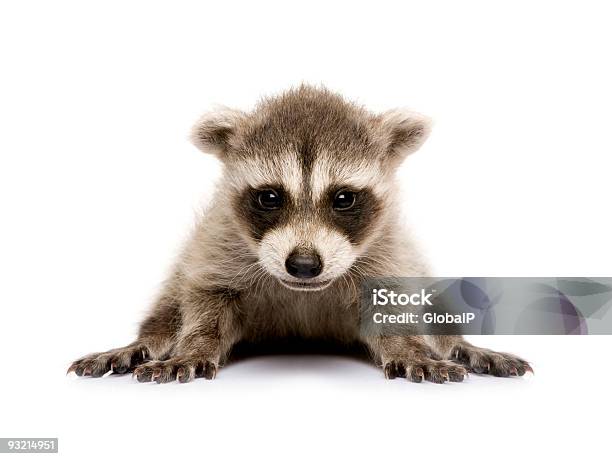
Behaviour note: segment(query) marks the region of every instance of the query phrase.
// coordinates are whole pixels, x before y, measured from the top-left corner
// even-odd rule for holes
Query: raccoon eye
[[[355,201],[355,193],[351,191],[347,190],[341,190],[336,193],[333,202],[333,206],[334,210],[338,210],[340,211],[349,209],[354,205]]]
[[[274,190],[269,189],[257,192],[257,200],[261,208],[267,210],[273,210],[281,208],[282,200],[279,194]]]

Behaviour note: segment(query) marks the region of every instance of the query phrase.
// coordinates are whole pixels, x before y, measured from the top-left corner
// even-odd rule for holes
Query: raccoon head
[[[321,290],[350,271],[355,262],[384,230],[394,197],[394,172],[405,156],[419,148],[429,134],[429,123],[422,115],[397,110],[375,115],[324,89],[303,86],[274,98],[264,100],[250,113],[224,109],[206,115],[193,127],[192,140],[200,149],[215,154],[224,164],[224,192],[231,196],[229,205],[238,223],[238,230],[258,257],[259,263],[285,287],[298,290]]]

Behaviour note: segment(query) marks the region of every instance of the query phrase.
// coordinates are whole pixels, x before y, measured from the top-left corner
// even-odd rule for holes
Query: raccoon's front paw
[[[163,361],[150,361],[138,366],[133,372],[133,376],[140,382],[148,382],[167,383],[175,380],[182,383],[189,382],[196,378],[203,377],[210,380],[215,378],[217,370],[217,364],[211,360],[204,357],[176,357]]]
[[[67,369],[67,374],[74,371],[79,376],[83,376],[100,377],[111,370],[115,373],[123,374],[129,371],[148,358],[148,351],[146,347],[141,345],[131,345],[124,347],[115,349],[105,352],[90,354],[73,362],[71,366]]]
[[[528,362],[516,356],[506,353],[502,353],[479,347],[468,344],[460,344],[452,350],[451,358],[467,367],[470,371],[480,374],[489,374],[500,377],[518,376],[522,376],[527,372],[533,373],[533,370]]]
[[[461,382],[467,374],[467,370],[463,366],[448,360],[437,360],[412,356],[403,358],[393,358],[383,361],[383,367],[386,379],[393,379],[397,377],[404,377],[408,380],[414,382],[419,383],[424,380],[439,384],[449,381],[454,382]]]

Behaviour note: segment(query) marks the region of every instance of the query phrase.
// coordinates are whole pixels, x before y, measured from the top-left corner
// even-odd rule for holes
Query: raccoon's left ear
[[[192,129],[190,138],[196,147],[205,152],[213,154],[222,160],[225,158],[238,125],[245,115],[244,112],[223,107],[214,111],[207,113],[201,117]]]
[[[384,113],[375,118],[386,145],[387,158],[395,165],[399,165],[405,157],[419,149],[428,137],[431,129],[431,120],[427,117],[418,113],[405,110],[396,109]]]

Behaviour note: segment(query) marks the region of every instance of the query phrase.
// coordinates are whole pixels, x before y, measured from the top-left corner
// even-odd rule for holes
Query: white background
[[[438,275],[612,276],[610,198],[612,77],[610,12],[604,2],[281,2],[39,2],[3,1],[0,7],[0,197],[1,203],[0,436],[59,436],[61,457],[201,456],[206,457],[381,457],[393,455],[420,457],[608,456],[610,448],[606,414],[610,412],[610,337],[476,337],[474,342],[519,354],[532,362],[537,376],[504,380],[473,376],[464,384],[410,384],[403,380],[385,381],[376,367],[341,356],[269,356],[246,360],[224,368],[214,382],[199,380],[187,385],[141,385],[124,376],[94,380],[63,376],[69,362],[83,354],[128,343],[198,211],[209,201],[219,166],[214,159],[198,152],[186,139],[193,120],[216,103],[247,109],[260,97],[303,82],[322,83],[377,111],[403,105],[430,115],[436,122],[431,140],[400,170],[408,217]]]

